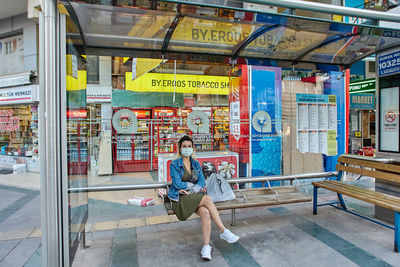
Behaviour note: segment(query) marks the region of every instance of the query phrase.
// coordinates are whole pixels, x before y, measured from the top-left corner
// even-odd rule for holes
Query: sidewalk
[[[139,191],[124,191],[89,193],[88,198],[89,217],[86,226],[86,236],[89,247],[85,249],[79,247],[72,266],[146,266],[158,264],[165,266],[197,266],[201,265],[224,266],[388,266],[400,266],[400,254],[393,253],[393,231],[330,207],[321,207],[317,216],[312,215],[312,202],[275,207],[237,210],[237,227],[230,228],[242,237],[238,244],[229,245],[220,240],[214,224],[212,234],[213,258],[212,262],[204,262],[199,255],[202,243],[200,220],[197,215],[184,222],[179,222],[175,216],[167,216],[156,190],[141,190]],[[0,175],[0,266],[41,266],[40,179],[39,174],[25,173],[19,174]],[[149,173],[129,173],[110,176],[89,175],[89,185],[148,183],[154,181],[156,175]],[[145,208],[128,206],[125,200],[135,195],[153,197],[157,205]],[[348,207],[373,217],[373,206],[346,197]],[[373,179],[363,178],[353,182],[369,187],[373,186]],[[320,202],[335,198],[335,193],[320,194]],[[230,211],[223,211],[221,217],[227,226],[230,222]],[[352,180],[357,177],[348,177]]]

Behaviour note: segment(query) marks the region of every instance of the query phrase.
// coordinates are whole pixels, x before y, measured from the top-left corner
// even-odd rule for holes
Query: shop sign
[[[16,87],[6,88],[0,89],[0,105],[18,104],[23,103],[29,103],[38,101],[38,90],[39,86],[37,85],[30,85],[26,86]]]
[[[373,110],[375,107],[375,96],[372,94],[351,94],[350,97],[350,109],[356,109]]]
[[[193,75],[179,74],[147,73],[132,81],[130,78],[132,73],[126,71],[126,90],[129,90],[139,92],[169,92],[182,93],[197,94],[220,95],[229,95],[229,77],[221,76]]]
[[[374,92],[375,92],[376,88],[376,79],[374,78],[372,79],[371,79],[350,83],[349,88],[349,92],[350,94],[355,93]]]
[[[388,54],[382,55],[378,57],[378,72],[379,76],[383,76],[391,74],[395,74],[400,72],[400,51],[396,51]]]
[[[67,110],[67,118],[87,118],[87,110]]]
[[[19,117],[15,116],[13,116],[14,114],[14,110],[12,109],[3,109],[5,110],[0,110],[0,132],[15,132],[20,130]]]
[[[110,87],[102,87],[88,86],[87,88],[87,92],[86,96],[87,100],[87,103],[94,103],[111,102],[112,90],[112,88]]]

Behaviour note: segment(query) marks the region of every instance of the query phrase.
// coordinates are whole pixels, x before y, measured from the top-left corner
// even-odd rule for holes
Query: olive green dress
[[[193,193],[186,195],[183,194],[179,196],[179,200],[178,202],[174,201],[172,201],[172,208],[179,220],[183,221],[190,217],[197,209],[204,195],[200,193],[196,193],[192,194]],[[184,174],[182,178],[183,183],[184,182],[188,181],[188,180],[191,175],[186,169],[184,166]]]

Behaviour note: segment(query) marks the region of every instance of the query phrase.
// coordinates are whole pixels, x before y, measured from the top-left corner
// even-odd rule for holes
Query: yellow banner
[[[132,65],[133,77],[130,78],[132,79],[136,79],[150,71],[158,66],[162,63],[162,59],[139,58],[134,58],[133,61]]]
[[[176,81],[174,78],[174,74],[147,73],[132,81],[132,72],[125,72],[126,90],[141,92],[174,92],[174,84],[175,86],[175,92],[178,93],[204,94],[221,95],[229,95],[229,77],[221,76],[193,75],[176,74]]]
[[[85,70],[79,70],[78,73],[78,77],[77,79],[72,76],[68,74],[66,76],[66,89],[67,91],[82,90],[86,90],[87,78],[87,74]]]

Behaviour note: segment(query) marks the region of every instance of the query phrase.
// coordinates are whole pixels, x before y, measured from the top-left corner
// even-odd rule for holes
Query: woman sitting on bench
[[[193,150],[193,140],[188,136],[183,136],[178,143],[178,154],[179,158],[171,162],[170,168],[170,172],[172,180],[172,185],[167,195],[171,200],[173,210],[180,221],[184,221],[195,212],[201,217],[202,223],[203,245],[201,252],[202,258],[206,260],[211,260],[211,246],[209,245],[211,230],[211,218],[220,230],[220,238],[225,240],[230,243],[238,242],[239,237],[226,228],[223,224],[214,203],[209,196],[202,194],[205,183],[205,179],[198,161],[194,159]]]

